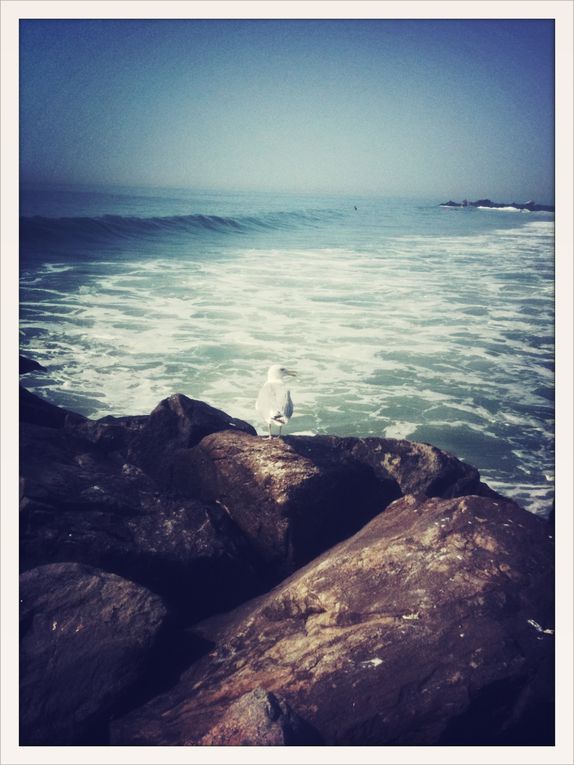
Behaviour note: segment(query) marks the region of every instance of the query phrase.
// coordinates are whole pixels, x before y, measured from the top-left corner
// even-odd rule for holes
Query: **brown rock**
[[[310,563],[269,593],[198,626],[197,632],[216,646],[185,673],[175,688],[113,724],[113,742],[125,745],[174,745],[197,743],[220,723],[231,703],[260,686],[280,696],[319,732],[326,745],[553,744],[553,549],[546,523],[509,502],[473,496],[451,499],[423,499],[409,496],[399,499],[354,536]]]
[[[227,431],[207,436],[195,449],[180,452],[174,464],[174,486],[182,491],[222,505],[241,529],[264,560],[281,576],[291,572],[327,548],[354,532],[388,505],[400,492],[394,481],[377,480],[372,469],[320,439],[308,440],[254,437],[244,433]]]
[[[353,458],[370,466],[380,480],[394,480],[400,488],[401,494],[419,494],[431,497],[441,497],[446,498],[471,494],[495,494],[480,482],[480,476],[476,468],[461,461],[451,454],[428,444],[399,439],[373,438],[339,438],[332,436],[320,436],[321,441],[335,449],[349,453]],[[312,439],[306,438],[301,442],[306,443]]]
[[[316,732],[290,708],[285,701],[262,689],[255,689],[231,704],[221,719],[200,741],[200,745],[217,746],[294,746],[315,745],[322,743]]]

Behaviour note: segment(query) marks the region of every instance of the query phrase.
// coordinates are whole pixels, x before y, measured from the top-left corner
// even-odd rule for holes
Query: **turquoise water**
[[[430,442],[477,466],[484,480],[534,512],[546,515],[552,504],[554,454],[554,216],[546,213],[440,208],[441,199],[411,200],[333,196],[193,193],[183,190],[24,189],[21,199],[21,350],[49,367],[49,374],[26,376],[27,386],[56,402],[92,417],[147,413],[163,398],[177,391],[210,403],[265,430],[254,412],[255,397],[270,364],[280,362],[299,371],[292,392],[296,410],[286,432],[398,437]]]

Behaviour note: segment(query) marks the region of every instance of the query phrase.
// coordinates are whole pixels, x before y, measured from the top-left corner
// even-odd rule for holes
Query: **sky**
[[[20,25],[20,178],[25,183],[70,183],[215,189],[429,196],[453,199],[489,197],[496,201],[554,201],[554,25],[552,20],[95,20],[21,20]]]

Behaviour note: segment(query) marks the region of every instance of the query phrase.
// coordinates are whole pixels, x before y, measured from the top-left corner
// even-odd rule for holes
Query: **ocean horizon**
[[[164,398],[176,392],[204,401],[267,432],[253,406],[269,365],[280,362],[298,371],[291,390],[296,410],[285,432],[402,438],[430,443],[479,468],[483,481],[538,515],[548,516],[554,497],[554,214],[507,209],[443,208],[444,198],[389,198],[365,195],[195,191],[163,188],[22,185],[20,200],[20,352],[46,366],[47,372],[26,374],[24,386],[49,400],[92,418],[148,413]]]

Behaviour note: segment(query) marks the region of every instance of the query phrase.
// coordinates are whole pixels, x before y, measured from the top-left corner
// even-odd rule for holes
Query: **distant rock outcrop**
[[[394,439],[291,436],[271,439],[256,436],[252,426],[180,393],[163,400],[150,415],[89,419],[55,406],[22,388],[20,412],[20,505],[22,744],[219,745],[553,744],[553,531],[550,525],[488,488],[473,467],[430,445]]]
[[[503,209],[512,208],[517,210],[521,210],[533,212],[555,212],[555,207],[551,205],[538,204],[531,200],[524,203],[511,202],[509,203],[499,203],[493,202],[489,199],[481,199],[474,201],[463,200],[462,202],[455,202],[451,200],[440,204],[441,207],[452,207],[456,208],[465,207],[474,207],[498,209]]]

